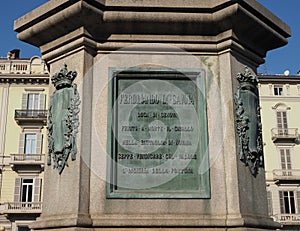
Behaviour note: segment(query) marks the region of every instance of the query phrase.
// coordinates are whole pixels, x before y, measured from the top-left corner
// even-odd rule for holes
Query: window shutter
[[[280,149],[280,153],[281,163],[281,167],[284,171],[286,169],[285,158],[285,156],[284,149]]]
[[[19,142],[19,154],[24,154],[25,152],[25,133],[21,133],[20,135]]]
[[[292,169],[292,165],[291,156],[290,149],[287,149],[285,150],[286,154],[286,169],[292,170],[290,169]],[[288,171],[288,175],[290,176],[292,175],[292,171]]]
[[[27,108],[27,104],[28,94],[24,93],[22,95],[22,110],[26,110]]]
[[[271,191],[267,191],[267,195],[268,207],[268,214],[271,215],[273,214],[272,201],[272,195]]]
[[[300,191],[298,191],[296,192],[297,200],[297,211],[298,209],[297,213],[300,213]]]
[[[280,130],[282,127],[281,113],[282,112],[276,112],[277,118],[277,125]]]
[[[283,124],[283,128],[288,128],[287,121],[287,114],[284,110],[284,112],[282,112]]]
[[[46,96],[46,95],[42,93],[42,94],[39,95],[39,110],[45,110]]]
[[[280,112],[276,112],[277,118],[277,125],[278,129],[281,129],[282,134],[280,133],[278,133],[282,135],[284,134],[288,135],[287,131],[288,133],[287,128],[288,128],[287,119],[287,112],[285,111],[278,111]]]
[[[280,210],[281,214],[284,214],[285,212],[284,202],[284,198],[283,191],[279,191],[280,206]]]
[[[33,201],[36,202],[40,202],[41,192],[41,187],[42,179],[40,178],[35,178],[34,181],[34,196]]]
[[[36,136],[37,140],[36,141],[36,153],[34,154],[41,154],[42,150],[42,141],[43,135],[41,133],[37,133]]]
[[[290,169],[288,170],[292,169],[291,164],[291,160],[290,149],[286,149],[286,155],[287,169]]]
[[[14,195],[14,202],[20,202],[21,190],[21,186],[22,178],[15,178],[15,182]]]

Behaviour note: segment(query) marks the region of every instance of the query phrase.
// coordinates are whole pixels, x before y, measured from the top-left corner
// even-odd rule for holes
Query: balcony
[[[296,142],[296,139],[297,141],[299,135],[298,133],[298,129],[296,128],[284,128],[282,129],[278,128],[274,128],[271,130],[272,136],[272,141],[275,142]]]
[[[14,117],[17,124],[39,124],[46,125],[47,121],[47,110],[15,110],[15,117]]]
[[[4,60],[6,61],[2,61],[0,65],[0,73],[5,74],[30,74],[30,71],[31,67],[29,61],[18,62],[17,60]]]
[[[41,172],[44,168],[45,162],[45,154],[11,154],[10,157],[11,155],[10,163],[9,163],[13,170],[18,171],[18,172],[23,170],[28,171],[28,170]]]
[[[292,169],[288,170],[277,169],[273,170],[273,180],[279,182],[286,181],[284,182],[292,181],[296,181],[300,182],[300,169]]]
[[[278,222],[279,222],[284,225],[300,225],[300,214],[277,214],[273,216],[275,221]]]
[[[7,214],[15,214],[30,213],[34,214],[41,213],[42,211],[42,202],[8,202],[3,204],[3,212]]]

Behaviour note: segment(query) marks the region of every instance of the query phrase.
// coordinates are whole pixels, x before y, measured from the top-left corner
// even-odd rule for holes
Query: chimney
[[[15,49],[11,50],[11,51],[7,53],[7,59],[19,59],[20,57],[20,49]]]

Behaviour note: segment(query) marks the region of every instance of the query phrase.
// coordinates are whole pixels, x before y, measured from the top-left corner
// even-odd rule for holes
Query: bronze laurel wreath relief
[[[263,151],[262,136],[262,129],[260,112],[259,99],[257,85],[258,84],[257,77],[251,74],[250,70],[246,66],[244,74],[239,72],[237,75],[237,79],[239,82],[239,86],[235,95],[235,107],[236,129],[238,137],[239,151],[239,157],[242,162],[247,166],[248,166],[252,174],[255,176],[257,175],[260,167],[264,167]]]
[[[53,166],[61,174],[65,166],[69,166],[67,161],[70,154],[72,160],[75,160],[77,151],[76,142],[76,137],[78,132],[79,122],[78,116],[79,112],[80,99],[76,84],[72,84],[77,75],[77,71],[68,71],[65,63],[60,71],[52,76],[51,80],[56,89],[50,99],[50,104],[48,120],[48,165],[51,165],[51,158],[54,164]]]

